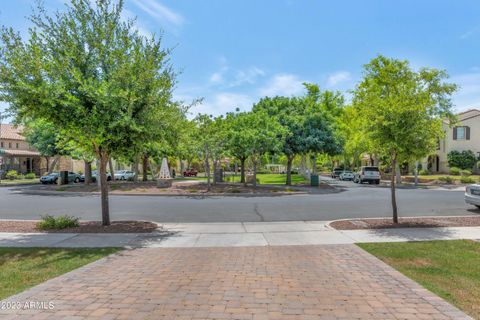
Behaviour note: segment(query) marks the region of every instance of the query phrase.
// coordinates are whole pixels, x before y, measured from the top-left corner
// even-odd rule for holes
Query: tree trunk
[[[143,173],[143,181],[147,181],[148,179],[148,157],[149,156],[145,155],[143,157],[142,169]]]
[[[396,170],[396,181],[397,185],[401,184],[402,183],[401,172],[400,166],[398,162],[397,161]]]
[[[219,160],[215,159],[213,161],[213,174],[214,172],[213,179],[213,184],[214,186],[218,183],[216,183],[217,178],[216,180],[217,170],[218,161]]]
[[[100,190],[101,187],[101,179],[99,178],[100,176],[100,161],[98,158],[96,161],[96,168],[97,174],[96,179],[97,185]]]
[[[317,175],[317,154],[318,153],[314,152],[313,161],[313,174],[316,175]]]
[[[415,187],[419,186],[418,185],[418,172],[419,162],[418,159],[415,163]]]
[[[210,191],[211,187],[211,183],[210,168],[209,155],[207,150],[206,149],[205,156],[205,173],[207,177],[207,190]]]
[[[139,165],[139,161],[137,156],[133,164],[133,171],[132,169],[133,173],[134,171],[133,182],[138,182]]]
[[[253,170],[253,180],[252,185],[253,183],[253,188],[256,189],[257,185],[256,177],[257,175],[257,158],[255,156],[252,158]]]
[[[106,170],[108,162],[108,155],[101,151],[98,153],[100,167],[98,171],[99,178],[97,174],[97,180],[100,181],[101,200],[102,216],[102,224],[105,226],[110,225],[109,209],[108,188]]]
[[[180,160],[180,171],[179,176],[183,176],[183,172],[185,171],[184,161],[185,160]],[[179,158],[181,159],[181,157]]]
[[[241,176],[240,180],[241,180],[240,182],[244,184],[245,185],[246,185],[245,172],[245,167],[246,157],[242,157],[241,159],[240,157],[241,165]]]
[[[391,178],[391,200],[393,216],[393,223],[398,223],[398,214],[396,198],[395,180],[396,170],[397,159],[396,158],[396,154],[392,154]]]
[[[50,157],[46,156],[45,158],[46,162],[46,166],[45,170],[48,174],[49,167]],[[45,172],[40,172],[41,175],[45,174],[43,173]]]
[[[84,160],[84,166],[85,182],[84,180],[85,185],[89,185],[92,181],[92,175],[91,162],[86,160]]]
[[[291,186],[292,184],[291,174],[292,168],[293,158],[295,157],[291,156],[287,156],[287,174],[286,185]]]
[[[112,160],[110,157],[108,161],[109,168],[111,175],[112,182],[113,181],[115,181],[114,173],[114,169]]]
[[[54,169],[59,159],[59,156],[55,156],[53,161],[50,166],[50,168],[47,168],[47,169],[49,173],[53,172]]]

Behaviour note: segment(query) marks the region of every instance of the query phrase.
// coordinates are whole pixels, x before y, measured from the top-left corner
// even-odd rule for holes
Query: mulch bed
[[[207,184],[202,181],[174,181],[172,188],[157,188],[156,182],[152,181],[146,182],[113,182],[109,183],[109,189],[111,194],[158,194],[187,195],[230,194],[239,194],[282,193],[297,193],[302,191],[281,185],[275,186],[266,186],[258,185],[256,189],[249,185],[245,186],[240,183],[221,183],[211,186],[210,191],[207,190]],[[51,185],[43,185],[35,186],[36,190],[54,191],[63,192],[100,192],[96,184],[85,185],[83,184],[72,184],[63,186]],[[327,185],[322,185],[318,188],[332,188]]]
[[[427,218],[423,217],[419,218],[399,218],[399,224],[394,224],[391,219],[356,219],[336,221],[330,223],[330,226],[338,230],[350,230],[373,229],[398,228],[407,228],[450,227],[465,227],[480,226],[480,216],[461,216],[457,217],[435,217]]]
[[[80,227],[61,229],[63,230],[43,230],[37,229],[37,221],[18,221],[0,220],[0,232],[25,233],[36,233],[40,232],[45,233],[150,233],[160,228],[155,223],[140,221],[114,221],[108,226],[103,226],[100,221],[86,221],[80,222]]]

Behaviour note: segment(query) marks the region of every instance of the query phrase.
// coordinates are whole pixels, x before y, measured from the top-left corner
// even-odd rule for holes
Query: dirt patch
[[[391,219],[356,219],[336,221],[330,223],[330,226],[338,230],[350,230],[373,229],[398,228],[447,227],[461,227],[480,226],[480,216],[462,216],[458,217],[432,217],[426,218],[422,217],[416,218],[399,218],[399,224],[394,224]]]
[[[142,221],[114,221],[108,226],[103,226],[100,221],[82,221],[78,227],[62,229],[63,230],[41,230],[37,228],[37,221],[16,221],[2,220],[0,223],[0,232],[31,233],[35,233],[39,232],[46,233],[150,233],[159,229],[160,229],[155,223]]]

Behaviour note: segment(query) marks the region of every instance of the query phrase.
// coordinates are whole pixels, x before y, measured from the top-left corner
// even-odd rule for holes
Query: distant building
[[[0,124],[0,170],[3,171],[15,170],[19,173],[23,174],[32,172],[38,175],[42,173],[42,167],[46,168],[46,159],[42,159],[40,153],[34,149],[27,143],[25,138],[22,134],[23,126],[16,126],[9,124]]]
[[[458,120],[456,126],[451,128],[447,122],[444,123],[445,138],[439,141],[438,147],[436,153],[423,160],[422,167],[427,169],[433,173],[449,173],[448,158],[448,153],[452,151],[465,151],[470,150],[474,152],[477,157],[480,157],[480,110],[476,109],[473,109],[457,114]]]

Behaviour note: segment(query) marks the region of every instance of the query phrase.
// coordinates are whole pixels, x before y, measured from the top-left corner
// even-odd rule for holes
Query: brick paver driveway
[[[54,310],[42,310],[0,311],[0,319],[20,318],[25,319],[467,319],[464,314],[354,245],[331,245],[325,246],[246,247],[228,248],[148,248],[125,251],[92,264],[38,286],[17,296],[11,297],[7,301],[54,301]]]

